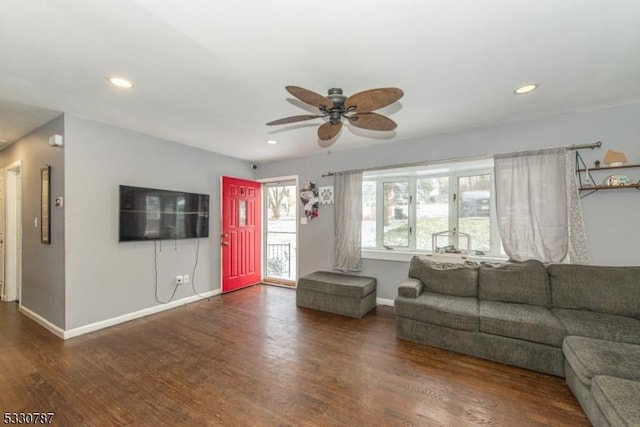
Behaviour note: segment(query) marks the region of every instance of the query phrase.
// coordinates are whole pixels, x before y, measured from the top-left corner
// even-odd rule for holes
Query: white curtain
[[[335,174],[334,209],[335,238],[334,243],[334,269],[345,271],[361,271],[361,235],[362,213],[362,172],[341,172]]]
[[[495,156],[495,177],[498,224],[503,246],[510,259],[517,261],[535,259],[545,262],[561,263],[568,253],[568,223],[565,148],[557,148],[506,154]]]
[[[564,262],[576,264],[591,264],[590,254],[586,234],[579,195],[576,172],[574,168],[575,163],[573,161],[574,155],[568,151],[565,154],[565,163],[567,188],[568,218],[568,252]]]

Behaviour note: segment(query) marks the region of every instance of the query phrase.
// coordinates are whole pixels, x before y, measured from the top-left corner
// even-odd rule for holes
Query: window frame
[[[406,260],[415,255],[425,255],[440,256],[444,254],[436,254],[430,249],[417,249],[417,242],[417,181],[422,178],[431,178],[448,177],[449,183],[448,206],[449,204],[448,220],[449,230],[454,225],[459,230],[460,193],[459,188],[460,178],[490,174],[491,184],[489,191],[491,207],[490,212],[490,251],[477,255],[475,251],[462,255],[468,258],[478,258],[483,260],[496,259],[502,260],[507,257],[501,251],[501,242],[498,229],[495,198],[495,180],[493,166],[473,166],[473,162],[453,161],[440,163],[435,167],[409,168],[404,170],[392,169],[386,169],[378,170],[368,176],[363,175],[363,181],[375,182],[376,194],[376,247],[370,247],[362,246],[363,258]],[[409,236],[408,246],[384,246],[384,183],[391,182],[408,182],[409,195],[407,215],[408,216]],[[465,162],[470,165],[465,167]],[[456,254],[458,258],[462,254]]]

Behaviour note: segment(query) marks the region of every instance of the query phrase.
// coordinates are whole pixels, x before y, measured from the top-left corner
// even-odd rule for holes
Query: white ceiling
[[[353,0],[310,2],[295,0],[180,0],[120,0],[98,1],[58,0],[3,0],[0,21],[0,138],[12,141],[57,112],[64,112],[236,157],[259,162],[321,153],[315,130],[323,119],[276,127],[265,126],[266,121],[315,111],[292,98],[283,87],[295,84],[325,95],[330,87],[342,87],[347,95],[371,88],[397,86],[406,94],[399,103],[379,111],[399,123],[393,133],[344,129],[331,150],[356,148],[379,143],[394,144],[401,140],[466,128],[490,125],[566,112],[640,101],[640,1],[634,0]],[[136,84],[129,92],[107,85],[106,76],[126,76]],[[515,86],[538,81],[540,89],[529,95],[513,96]],[[279,145],[266,145],[266,139],[278,139]],[[34,113],[37,123],[26,120]]]

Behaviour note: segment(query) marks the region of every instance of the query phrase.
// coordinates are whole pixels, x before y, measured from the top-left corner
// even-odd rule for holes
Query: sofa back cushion
[[[552,304],[554,308],[583,309],[612,314],[634,317],[640,319],[640,267],[612,267],[554,264],[547,267],[550,279]]]
[[[550,294],[549,279],[545,265],[535,260],[520,262],[492,263],[481,263],[479,270],[479,299],[485,300],[535,305],[549,308],[551,304]]]
[[[468,261],[463,264],[457,263],[446,263],[434,262],[423,256],[414,256],[410,264],[409,277],[418,279],[423,282],[425,291],[434,292],[444,294],[467,297],[477,296],[478,292],[478,264]]]

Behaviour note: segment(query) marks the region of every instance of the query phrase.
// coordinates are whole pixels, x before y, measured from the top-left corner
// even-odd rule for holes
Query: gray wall
[[[313,180],[320,186],[333,184],[333,177],[321,178],[323,172],[414,162],[493,154],[527,149],[588,143],[600,140],[605,144],[600,150],[581,151],[585,161],[592,165],[594,160],[602,158],[607,149],[623,150],[631,163],[640,163],[640,103],[628,105],[577,113],[573,113],[531,121],[514,123],[423,138],[405,142],[393,142],[362,149],[338,151],[331,154],[262,164],[258,170],[258,178],[292,175],[299,175],[300,181]],[[640,193],[636,190],[612,190],[599,192],[581,200],[594,264],[609,265],[638,265],[640,258],[640,223],[637,216],[640,211]],[[299,267],[301,276],[316,270],[331,269],[333,249],[333,206],[320,206],[320,217],[300,227],[299,246]],[[408,262],[364,260],[362,274],[378,277],[378,297],[391,299],[395,297],[397,284],[408,275]],[[616,172],[629,174],[636,181],[640,179],[640,171],[628,169]]]
[[[220,289],[220,257],[219,244],[220,216],[220,177],[224,175],[253,179],[253,172],[248,163],[142,134],[109,126],[67,115],[65,120],[66,136],[65,158],[66,164],[66,241],[67,247],[66,270],[67,287],[66,300],[67,307],[66,326],[69,329],[126,314],[157,305],[154,286],[154,242],[118,242],[119,184],[210,194],[210,238],[200,239],[199,258],[195,279],[196,291],[203,292]],[[192,273],[196,254],[196,239],[162,242],[162,250],[158,255],[158,297],[164,301],[168,300],[177,274]],[[182,285],[176,294],[176,299],[194,295],[190,285]]]
[[[64,195],[65,175],[64,148],[52,147],[48,145],[48,137],[54,134],[64,135],[64,116],[59,116],[21,139],[0,152],[0,167],[5,167],[19,160],[22,161],[23,208],[22,295],[22,305],[58,327],[65,328],[65,271],[64,208],[51,207],[51,245],[41,244],[40,179],[40,169],[47,164],[51,166],[51,198]],[[34,218],[38,218],[38,227],[34,227]]]

